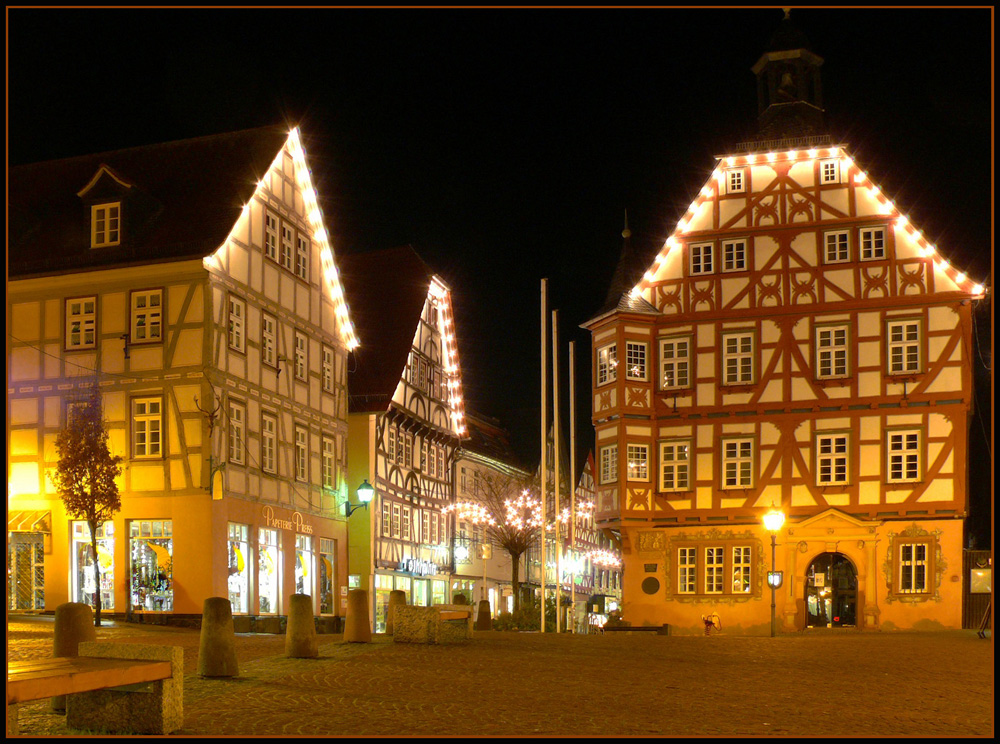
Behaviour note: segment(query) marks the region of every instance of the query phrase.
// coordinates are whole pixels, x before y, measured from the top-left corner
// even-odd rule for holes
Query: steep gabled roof
[[[386,410],[405,369],[423,307],[427,298],[433,273],[409,244],[400,247],[359,254],[338,255],[338,263],[351,316],[363,344],[355,351],[349,373],[350,412]]]
[[[271,126],[242,131],[12,167],[9,173],[9,274],[14,277],[203,258],[221,246],[264,175],[287,140],[290,132],[284,127]],[[90,249],[90,211],[82,192],[103,169],[120,183],[128,184],[128,207],[134,211],[123,213],[124,241],[118,246]]]

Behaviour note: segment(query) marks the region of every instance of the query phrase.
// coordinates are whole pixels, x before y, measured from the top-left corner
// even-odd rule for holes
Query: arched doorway
[[[806,627],[857,627],[857,573],[853,564],[844,554],[829,552],[818,555],[809,566],[806,572],[805,602],[806,606]]]

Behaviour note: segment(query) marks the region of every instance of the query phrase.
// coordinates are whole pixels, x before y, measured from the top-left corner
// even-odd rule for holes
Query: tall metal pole
[[[552,310],[553,398],[553,432],[554,454],[554,516],[556,563],[555,579],[556,589],[556,633],[561,632],[562,623],[561,612],[561,597],[562,593],[561,574],[561,527],[559,519],[560,513],[560,470],[561,460],[560,456],[559,395],[558,332],[558,310]]]
[[[545,633],[545,575],[546,561],[545,538],[547,483],[547,383],[548,371],[547,348],[547,279],[541,279],[541,408],[540,423],[541,435],[541,461],[540,465],[541,485],[541,517],[542,525],[540,531],[541,570],[540,574],[541,604],[540,631]]]
[[[773,581],[769,582],[771,586],[771,635],[772,639],[776,635],[775,628],[775,607],[775,594],[776,590]],[[771,536],[772,550],[772,555],[771,570],[773,575],[776,563],[776,533],[772,532]]]
[[[576,482],[576,457],[575,394],[575,341],[569,341],[569,390],[570,412],[570,498],[571,502],[570,541],[570,550],[574,552],[571,577],[571,632],[576,633],[575,575],[576,567],[576,554],[577,546],[575,538],[575,523],[576,519],[575,506]]]

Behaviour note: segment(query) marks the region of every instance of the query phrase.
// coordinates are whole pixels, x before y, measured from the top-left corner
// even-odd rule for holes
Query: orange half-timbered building
[[[760,522],[765,511],[780,509],[787,519],[777,535],[776,568],[785,574],[776,596],[779,629],[839,626],[869,629],[961,627],[961,557],[969,478],[967,437],[971,397],[972,302],[986,290],[951,266],[855,161],[848,148],[821,134],[818,69],[823,60],[799,45],[801,35],[780,35],[755,67],[761,98],[761,137],[719,157],[714,172],[638,283],[585,325],[593,337],[593,419],[597,433],[597,524],[620,533],[624,563],[624,618],[635,624],[668,622],[679,632],[701,632],[703,616],[717,613],[728,632],[767,633],[770,626],[771,535]]]

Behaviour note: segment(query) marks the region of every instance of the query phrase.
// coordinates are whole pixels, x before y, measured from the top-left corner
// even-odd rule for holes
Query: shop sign
[[[439,572],[437,565],[431,562],[410,558],[400,560],[397,570],[410,573],[414,575],[435,575]]]
[[[263,514],[266,523],[266,527],[282,529],[298,532],[304,534],[312,534],[313,530],[312,526],[305,523],[303,516],[297,511],[293,512],[290,520],[281,519],[275,517],[273,508],[270,506],[263,507]]]

